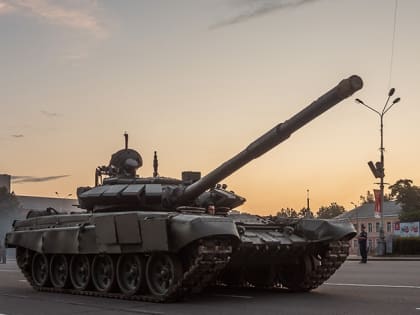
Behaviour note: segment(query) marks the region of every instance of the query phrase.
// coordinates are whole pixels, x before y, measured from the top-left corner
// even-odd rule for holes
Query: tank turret
[[[231,209],[240,205],[245,202],[245,198],[239,196],[217,185],[221,181],[251,161],[257,158],[290,137],[291,134],[338,103],[362,88],[363,83],[360,77],[352,76],[343,80],[336,86],[289,119],[279,124],[251,143],[242,151],[219,166],[202,178],[199,172],[184,172],[182,180],[158,176],[157,169],[157,158],[155,153],[154,162],[154,172],[153,177],[143,178],[136,176],[136,169],[142,165],[141,155],[127,147],[127,137],[126,133],[126,148],[113,154],[109,166],[97,167],[95,188],[85,187],[77,189],[80,207],[96,211],[121,208],[121,210],[148,210],[171,211],[181,206],[191,206],[204,207],[210,202],[215,203],[216,207]],[[99,185],[98,174],[110,176]]]

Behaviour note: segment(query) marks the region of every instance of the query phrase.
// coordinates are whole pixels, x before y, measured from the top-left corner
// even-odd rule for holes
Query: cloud
[[[97,17],[96,17],[89,11],[93,11],[96,2],[88,1],[68,1],[70,0],[60,1],[61,5],[56,0],[54,3],[50,0],[0,0],[0,13],[9,12],[17,12],[28,13],[50,23],[66,27],[83,31],[87,31],[99,38],[105,38],[107,34]]]
[[[43,110],[39,111],[44,115],[48,117],[57,117],[58,115],[58,114],[54,112],[50,112]]]
[[[59,175],[55,176],[42,177],[26,176],[12,176],[12,182],[16,184],[22,183],[33,182],[42,182],[54,180],[70,176],[71,175]]]
[[[25,136],[22,134],[12,134],[11,137],[16,138],[22,138]]]
[[[3,14],[9,13],[13,11],[14,11],[14,7],[9,4],[5,2],[0,0],[0,15]]]
[[[71,61],[73,61],[85,59],[88,57],[88,53],[84,52],[85,53],[68,54],[63,56],[63,59]]]
[[[268,14],[274,11],[289,8],[296,7],[312,2],[319,0],[250,0],[246,1],[248,7],[242,11],[242,12],[220,22],[212,25],[209,29],[217,29],[221,28],[235,24],[241,23],[249,20],[255,18]]]

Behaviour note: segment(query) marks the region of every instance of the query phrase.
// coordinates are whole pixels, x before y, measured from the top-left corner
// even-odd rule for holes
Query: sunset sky
[[[75,195],[77,186],[93,185],[95,166],[108,164],[111,154],[123,147],[125,130],[129,133],[129,146],[142,154],[144,165],[139,171],[140,176],[152,176],[153,151],[158,151],[160,175],[179,178],[182,170],[197,170],[205,174],[245,148],[248,144],[277,124],[287,119],[333,87],[342,79],[354,74],[360,75],[364,82],[364,88],[294,134],[285,142],[243,168],[224,181],[234,191],[248,200],[241,210],[262,214],[274,213],[282,208],[291,207],[298,210],[305,206],[308,188],[313,211],[334,201],[350,210],[363,194],[377,186],[367,164],[369,160],[378,161],[380,152],[379,116],[353,101],[357,97],[378,110],[383,108],[390,86],[396,88],[395,96],[403,99],[385,115],[384,135],[386,183],[392,183],[402,178],[410,178],[419,186],[420,84],[420,0],[336,0],[153,0],[148,1],[26,0],[0,0],[0,172],[16,176],[59,177],[45,181],[13,183],[12,188],[18,195],[59,196]]]

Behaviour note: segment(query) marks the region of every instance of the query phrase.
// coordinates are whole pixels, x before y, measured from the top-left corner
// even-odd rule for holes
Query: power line
[[[388,88],[390,88],[391,84],[391,82],[393,66],[394,53],[395,41],[396,28],[397,20],[398,2],[398,0],[395,0],[394,15],[393,34],[392,38],[391,51],[390,66],[389,71],[389,75]]]

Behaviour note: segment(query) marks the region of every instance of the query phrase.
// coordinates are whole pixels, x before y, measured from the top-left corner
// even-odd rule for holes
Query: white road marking
[[[417,308],[415,309],[420,311],[420,308]]]
[[[25,299],[29,297],[27,296],[22,295],[8,294],[4,293],[0,293],[1,297],[2,296],[17,298],[21,298]]]
[[[54,302],[73,305],[81,306],[99,309],[104,309],[106,308],[108,310],[121,312],[136,313],[151,315],[164,315],[165,313],[157,311],[133,308],[133,309],[120,308],[116,308],[112,307],[99,305],[90,303],[82,302],[78,302],[70,301],[62,299],[53,299],[52,301]]]
[[[122,309],[122,311],[127,312],[134,312],[143,314],[158,315],[162,315],[166,313],[161,312],[148,310],[138,309]]]
[[[420,289],[420,286],[399,285],[390,285],[372,284],[361,284],[343,283],[324,283],[325,285],[338,286],[347,286],[366,287],[374,287],[393,288],[401,288],[416,289]]]
[[[27,280],[23,279],[21,280],[17,280],[20,282],[27,282]]]
[[[238,295],[220,294],[213,294],[214,296],[225,297],[239,298],[244,299],[251,299],[254,297],[250,296]]]

